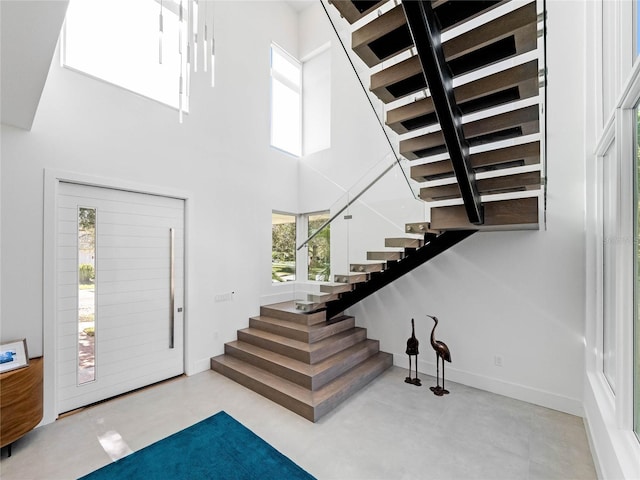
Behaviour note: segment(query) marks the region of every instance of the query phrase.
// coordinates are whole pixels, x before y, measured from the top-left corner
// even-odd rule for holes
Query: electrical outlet
[[[494,358],[494,365],[498,367],[502,367],[503,365],[503,357],[500,355],[495,355]]]

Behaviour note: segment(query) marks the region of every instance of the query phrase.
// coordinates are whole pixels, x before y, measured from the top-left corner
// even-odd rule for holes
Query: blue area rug
[[[290,480],[315,478],[309,474],[248,429],[224,412],[220,412],[198,423],[80,478],[90,480],[121,480],[136,479],[153,480],[250,479],[285,479]]]

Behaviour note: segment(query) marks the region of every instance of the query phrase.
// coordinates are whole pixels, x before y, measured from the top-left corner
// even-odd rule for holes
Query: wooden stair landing
[[[225,344],[225,354],[211,358],[211,368],[218,372],[313,422],[325,415],[392,365],[392,355],[379,351],[379,341],[366,339],[366,330],[355,326],[355,318],[346,316],[338,323],[326,323],[326,311],[308,313],[299,311],[292,301],[261,307],[260,316],[251,318],[249,328],[238,330],[238,340]]]

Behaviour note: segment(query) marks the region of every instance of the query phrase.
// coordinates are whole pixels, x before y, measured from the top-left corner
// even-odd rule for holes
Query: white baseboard
[[[191,376],[208,370],[212,367],[210,363],[211,357],[197,360],[193,363],[191,368],[188,368],[185,372],[187,376]]]
[[[447,363],[446,370],[446,380],[513,398],[570,414],[582,417],[584,413],[581,400],[567,397],[550,392],[473,373],[451,367]],[[437,366],[432,362],[418,360],[418,372],[435,372]],[[394,365],[405,368],[409,367],[406,354],[393,354]],[[424,373],[430,375],[433,373]]]

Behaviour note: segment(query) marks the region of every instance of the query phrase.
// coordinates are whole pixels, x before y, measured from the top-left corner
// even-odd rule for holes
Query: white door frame
[[[184,363],[185,373],[189,374],[190,357],[188,335],[189,330],[188,285],[188,237],[192,196],[185,192],[166,187],[157,187],[110,178],[93,176],[72,172],[44,168],[43,258],[43,344],[44,366],[44,412],[41,424],[47,424],[55,421],[58,415],[57,388],[57,261],[57,210],[58,190],[60,182],[64,182],[167,197],[179,199],[184,201],[184,316]]]

